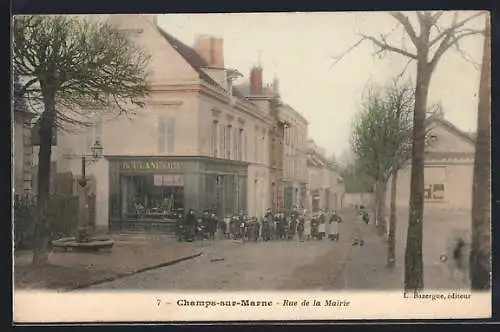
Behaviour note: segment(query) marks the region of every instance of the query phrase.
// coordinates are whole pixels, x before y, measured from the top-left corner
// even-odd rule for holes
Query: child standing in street
[[[356,225],[355,230],[353,236],[353,241],[352,245],[358,245],[363,246],[364,244],[362,229],[363,228],[365,223],[366,223],[366,218],[368,217],[368,213],[365,211],[363,207],[360,207],[360,210],[356,219]]]
[[[341,222],[341,218],[334,209],[331,216],[329,220],[329,229],[328,238],[332,241],[339,241],[339,223]]]

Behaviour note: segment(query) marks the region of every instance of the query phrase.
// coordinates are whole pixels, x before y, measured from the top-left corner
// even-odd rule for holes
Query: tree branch
[[[485,14],[483,12],[479,12],[457,23],[458,13],[455,14],[454,20],[452,25],[448,28],[443,31],[439,34],[435,38],[431,40],[429,46],[431,47],[444,37],[447,36],[452,35],[455,31],[463,26],[468,22],[475,18]]]
[[[390,15],[400,23],[404,28],[415,46],[416,48],[418,45],[418,38],[415,31],[408,18],[403,13],[399,12],[391,12]]]
[[[347,55],[353,50],[361,44],[361,43],[365,40],[361,39],[354,44],[350,47],[344,52],[337,56],[332,57],[332,60],[334,60],[330,67],[332,67],[336,65],[339,62]]]
[[[473,35],[480,34],[484,32],[484,30],[480,30],[466,29],[464,33],[456,33],[448,34],[442,41],[431,60],[429,63],[432,69],[434,68],[439,60],[442,56],[450,47],[454,45],[458,45],[458,42],[465,37]]]
[[[382,51],[389,51],[400,54],[402,55],[416,60],[417,56],[416,55],[402,49],[397,48],[390,45],[371,36],[363,35],[362,33],[363,40],[369,40],[373,42],[376,45],[381,48]]]

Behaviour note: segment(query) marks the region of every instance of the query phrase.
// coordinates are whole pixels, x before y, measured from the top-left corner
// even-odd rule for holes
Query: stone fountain
[[[110,250],[114,245],[114,240],[106,236],[94,236],[93,226],[89,225],[88,182],[85,173],[87,163],[86,156],[82,155],[82,175],[79,181],[79,190],[78,227],[76,236],[64,238],[52,241],[53,248],[64,251],[81,252],[94,252],[102,250]],[[96,141],[92,148],[93,157],[89,162],[91,163],[97,161],[102,155],[102,147],[98,141]]]

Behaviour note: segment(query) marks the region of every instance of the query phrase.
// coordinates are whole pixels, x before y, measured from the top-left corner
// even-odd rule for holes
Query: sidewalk
[[[43,289],[70,290],[84,287],[152,269],[177,263],[200,255],[199,249],[189,243],[180,243],[170,240],[158,240],[146,238],[142,239],[125,237],[115,238],[115,244],[110,252],[87,253],[53,252],[50,256],[48,264],[38,267],[30,265],[32,252],[20,252],[15,255],[14,281],[16,289]]]
[[[396,266],[391,269],[386,268],[387,249],[387,245],[376,232],[375,227],[371,224],[366,227],[363,233],[365,243],[364,246],[352,246],[342,272],[332,285],[332,289],[343,290],[400,290],[404,288],[404,260],[405,248],[401,244],[397,245],[396,260]],[[429,257],[424,256],[424,284],[426,289],[462,289],[467,288],[466,283],[458,272],[452,273],[449,263],[439,263]]]

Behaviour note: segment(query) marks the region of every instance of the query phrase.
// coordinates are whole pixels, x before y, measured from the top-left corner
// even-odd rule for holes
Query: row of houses
[[[91,189],[96,199],[96,226],[104,231],[116,224],[137,220],[137,206],[142,205],[148,211],[156,211],[166,203],[169,207],[197,210],[215,209],[221,214],[228,215],[244,210],[250,215],[262,217],[268,207],[276,210],[302,206],[310,210],[341,208],[344,188],[340,175],[308,137],[308,120],[280,97],[278,80],[274,79],[270,84],[263,83],[263,67],[253,66],[246,81],[237,85],[244,75],[234,68],[227,68],[224,63],[223,40],[210,36],[199,36],[192,48],[157,26],[156,15],[110,15],[107,20],[121,30],[151,56],[149,83],[151,91],[145,107],[133,115],[117,117],[104,110],[95,111],[89,127],[76,127],[57,132],[56,146],[52,150],[52,170],[54,174],[73,174],[76,178],[81,172],[80,156],[91,153],[91,147],[97,141],[104,147],[104,156],[88,167],[87,172],[93,178]],[[28,133],[25,121],[14,129],[16,138],[14,144],[15,181],[14,190],[18,193],[31,191],[37,182],[26,170],[26,161],[33,152],[33,165],[36,169],[36,145],[31,148],[19,143],[18,132]],[[155,213],[151,212],[141,219],[155,218]],[[36,124],[32,134],[36,135]]]

